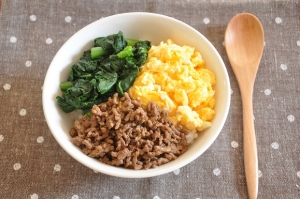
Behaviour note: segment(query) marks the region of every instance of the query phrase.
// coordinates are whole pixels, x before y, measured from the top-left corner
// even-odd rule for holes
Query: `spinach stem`
[[[117,54],[118,58],[122,59],[130,56],[133,56],[133,50],[132,46],[126,46],[123,50],[118,53]]]
[[[79,76],[81,78],[87,78],[92,77],[92,74],[84,74]]]
[[[61,82],[60,84],[60,88],[63,92],[64,91],[73,86],[73,83],[70,81],[64,81],[66,82]]]
[[[103,55],[107,54],[108,52],[101,47],[94,47],[92,48],[91,49],[91,58],[94,59],[101,57]]]
[[[134,46],[138,41],[138,40],[127,38],[126,37],[127,45],[128,46]]]

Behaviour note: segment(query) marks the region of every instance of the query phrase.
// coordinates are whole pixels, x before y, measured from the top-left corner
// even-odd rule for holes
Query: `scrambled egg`
[[[196,51],[193,47],[176,45],[172,40],[167,40],[167,42],[162,42],[157,46],[152,46],[148,53],[148,58],[145,64],[140,69],[140,71],[133,85],[128,91],[131,97],[140,101],[145,109],[150,101],[156,102],[160,108],[165,108],[169,110],[169,117],[175,124],[179,124],[189,131],[201,131],[211,126],[210,122],[213,118],[215,114],[214,108],[215,102],[214,96],[215,92],[213,86],[216,82],[214,73],[206,68],[205,67],[205,63],[200,53]]]

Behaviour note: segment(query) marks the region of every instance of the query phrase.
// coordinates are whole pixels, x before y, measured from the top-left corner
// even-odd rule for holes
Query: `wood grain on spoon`
[[[256,75],[262,55],[264,46],[264,34],[262,26],[257,17],[249,13],[241,13],[232,18],[227,27],[225,34],[225,46],[228,57],[239,85],[242,97],[243,109],[243,135],[244,157],[244,163],[247,187],[249,198],[253,199],[257,198],[258,186],[258,165],[256,141],[253,117],[253,106],[252,102],[253,94],[253,89]]]

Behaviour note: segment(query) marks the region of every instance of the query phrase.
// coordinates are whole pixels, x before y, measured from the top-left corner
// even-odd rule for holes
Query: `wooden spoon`
[[[262,26],[257,17],[249,13],[241,13],[232,18],[227,27],[225,34],[225,46],[228,57],[238,82],[242,98],[243,110],[243,135],[244,157],[244,163],[247,187],[249,198],[253,199],[257,198],[258,186],[258,165],[256,141],[253,117],[253,106],[252,101],[254,84],[256,75],[262,55],[264,46],[264,34]]]

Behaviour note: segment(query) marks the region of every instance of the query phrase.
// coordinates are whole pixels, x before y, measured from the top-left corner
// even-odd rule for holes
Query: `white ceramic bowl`
[[[229,79],[226,68],[219,54],[213,46],[203,35],[193,28],[186,24],[173,18],[157,14],[136,12],[138,13],[127,13],[114,15],[109,17],[103,18],[88,25],[72,36],[60,49],[55,56],[50,65],[45,78],[43,89],[43,109],[47,123],[54,137],[64,150],[79,162],[96,171],[109,175],[127,178],[141,178],[155,176],[167,173],[183,167],[198,157],[212,144],[219,134],[223,127],[229,110],[230,102],[230,86]],[[217,82],[215,86],[216,94],[215,117],[212,122],[212,126],[198,137],[189,148],[187,152],[182,155],[177,159],[153,169],[143,170],[131,170],[107,165],[85,155],[74,145],[70,141],[69,131],[73,123],[73,118],[68,114],[63,112],[56,102],[56,96],[61,94],[59,87],[60,82],[66,80],[69,74],[69,70],[72,64],[76,63],[78,59],[82,56],[83,51],[87,50],[93,46],[93,39],[98,37],[116,33],[121,30],[125,37],[139,39],[150,40],[154,45],[158,45],[161,41],[165,41],[170,38],[177,44],[193,46],[200,52],[206,62],[206,67],[215,73]]]

